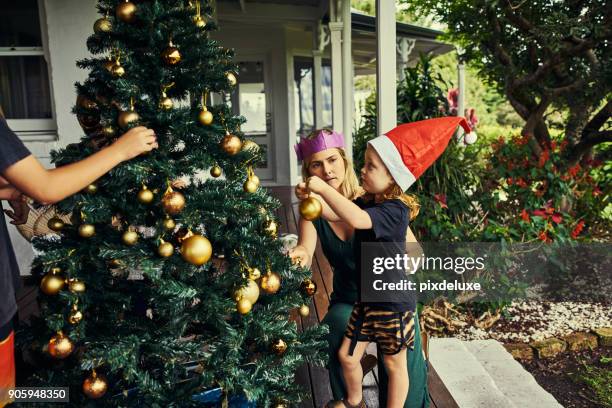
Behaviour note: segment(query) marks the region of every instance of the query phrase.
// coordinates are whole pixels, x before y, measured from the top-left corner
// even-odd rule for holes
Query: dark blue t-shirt
[[[378,256],[394,258],[398,255],[403,256],[406,252],[406,234],[409,222],[410,209],[399,199],[386,200],[380,203],[362,198],[358,198],[353,202],[367,212],[372,222],[372,229],[356,229],[354,246],[356,265],[356,272],[361,275],[358,277],[360,302],[372,307],[401,312],[410,310],[415,312],[416,300],[414,293],[410,291],[399,291],[393,293],[393,302],[362,302],[361,282],[362,264],[362,243],[389,243],[377,248]],[[401,269],[387,271],[390,277],[385,280],[396,282],[407,278],[405,271]],[[363,273],[370,273],[369,269]]]
[[[15,292],[20,284],[20,276],[18,266],[10,240],[4,217],[4,213],[0,217],[0,328],[12,319],[17,310],[17,306],[15,298]],[[0,176],[9,167],[23,159],[31,154],[15,133],[10,130],[5,120],[0,117]]]

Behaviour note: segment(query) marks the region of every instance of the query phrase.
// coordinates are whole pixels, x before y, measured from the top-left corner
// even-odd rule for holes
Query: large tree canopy
[[[612,8],[607,0],[513,0],[403,0],[416,14],[432,14],[448,26],[447,37],[465,49],[465,59],[476,66],[485,79],[495,85],[508,99],[516,111],[525,121],[523,133],[532,137],[531,145],[536,154],[550,147],[550,138],[546,118],[546,113],[560,109],[567,115],[564,125],[565,137],[572,148],[567,150],[568,165],[575,163],[597,144],[612,140],[610,121],[612,106],[610,99],[612,87],[612,61],[610,47],[612,37],[611,20]]]

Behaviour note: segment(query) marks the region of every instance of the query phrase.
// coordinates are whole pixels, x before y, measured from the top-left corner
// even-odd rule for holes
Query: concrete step
[[[513,404],[511,400],[499,390],[491,375],[485,369],[480,362],[466,347],[462,341],[452,338],[432,338],[429,345],[430,349],[429,355],[431,363],[460,408],[523,408]]]
[[[517,407],[534,408],[563,408],[550,393],[545,390],[535,381],[534,377],[515,360],[497,340],[476,340],[463,342],[467,349],[478,361],[489,374],[495,383],[497,388]]]
[[[461,341],[453,338],[432,338],[430,342],[430,359],[441,379],[457,403],[462,408],[498,407],[503,408],[563,408],[550,393],[546,391],[537,383],[532,375],[522,367],[500,343],[494,340]]]

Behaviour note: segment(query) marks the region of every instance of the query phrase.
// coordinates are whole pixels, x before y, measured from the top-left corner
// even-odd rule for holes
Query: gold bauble
[[[89,184],[85,189],[85,192],[89,194],[95,194],[98,190],[98,189],[97,185],[92,183],[93,184]]]
[[[112,30],[112,23],[108,18],[104,17],[97,20],[96,21],[93,26],[94,32],[98,34],[103,33],[111,32]]]
[[[313,197],[309,197],[303,200],[302,200],[299,206],[299,211],[301,215],[305,220],[312,221],[320,217],[322,212],[322,207],[321,202],[317,199]]]
[[[257,268],[249,268],[248,271],[248,279],[253,280],[259,279],[261,276],[261,271]]]
[[[180,228],[173,236],[173,238],[176,242],[180,244],[185,240],[190,237],[194,235],[192,231],[185,228]]]
[[[174,106],[173,100],[170,98],[166,96],[162,96],[161,100],[160,98],[159,107],[163,110],[171,110]]]
[[[215,165],[210,170],[210,172],[211,176],[216,178],[222,175],[222,170],[219,166]]]
[[[123,3],[119,4],[116,8],[116,16],[121,20],[127,23],[131,23],[135,20],[137,8],[135,4],[127,0]]]
[[[172,231],[175,229],[176,225],[175,221],[172,219],[168,217],[166,217],[162,224],[164,229],[168,231]]]
[[[137,196],[138,201],[143,204],[149,204],[153,201],[154,197],[154,193],[145,186],[143,185]]]
[[[267,294],[273,294],[277,292],[280,288],[281,283],[281,279],[280,275],[275,272],[269,271],[264,275],[263,275],[260,282],[260,286],[263,291]]]
[[[265,228],[265,230],[270,236],[275,237],[276,237],[278,228],[277,224],[274,220],[270,220],[267,224]]]
[[[121,63],[116,62],[113,66],[110,71],[114,77],[123,77],[125,74],[125,69],[124,67],[119,64]]]
[[[184,195],[182,193],[170,190],[163,195],[162,200],[162,205],[166,213],[172,215],[176,215],[180,213],[184,209],[186,202]]]
[[[308,316],[310,312],[310,307],[304,304],[300,306],[299,311],[300,316],[305,317],[307,317]]]
[[[109,59],[103,63],[104,68],[109,72],[113,73],[112,72],[113,68],[115,65],[115,61],[111,60],[113,59]]]
[[[235,86],[237,83],[237,79],[234,73],[232,72],[228,72],[227,71],[226,76],[228,82],[231,86]]]
[[[171,243],[167,242],[166,242],[162,241],[158,248],[158,255],[164,258],[167,258],[173,255],[174,251],[174,247]]]
[[[82,312],[77,309],[76,305],[75,305],[68,318],[69,323],[75,325],[79,323],[82,320],[83,316]]]
[[[214,118],[212,113],[210,111],[203,109],[199,114],[198,118],[199,122],[203,125],[210,125],[213,121]]]
[[[74,348],[74,345],[71,340],[60,331],[49,340],[48,345],[48,352],[53,358],[58,359],[63,359],[69,356],[72,352]]]
[[[161,56],[164,62],[168,65],[173,66],[177,64],[181,61],[182,57],[179,50],[174,46],[173,46],[171,42],[168,47],[162,52]]]
[[[82,385],[82,391],[88,398],[93,399],[98,399],[102,397],[107,392],[108,386],[106,379],[102,376],[95,373],[95,370],[89,377],[85,379]]]
[[[95,226],[91,224],[81,224],[78,229],[78,235],[84,238],[89,238],[95,235]]]
[[[106,126],[102,128],[102,134],[107,137],[111,137],[115,135],[115,128],[111,126]]]
[[[129,111],[123,111],[119,114],[117,122],[121,128],[126,129],[132,124],[133,124],[139,121],[140,117],[137,112],[136,112],[132,110],[127,110]]]
[[[122,234],[122,242],[126,245],[131,246],[135,245],[138,241],[139,236],[137,232],[131,229],[126,231]]]
[[[207,25],[203,17],[199,15],[193,17],[193,21],[197,28],[203,28]]]
[[[283,355],[286,351],[287,349],[287,345],[285,341],[281,339],[277,339],[271,343],[271,350],[277,355],[279,356]]]
[[[77,105],[82,108],[90,110],[97,109],[98,106],[96,102],[93,101],[87,97],[82,95],[78,95],[77,98]]]
[[[250,193],[255,193],[260,185],[250,178],[244,183],[243,187],[244,191]]]
[[[205,263],[211,258],[212,252],[212,247],[210,241],[206,238],[195,233],[194,235],[186,239],[184,239],[181,245],[181,255],[185,261],[197,266],[203,265]]]
[[[60,271],[59,268],[53,268],[51,272],[46,274],[41,281],[40,286],[41,290],[48,295],[55,295],[61,291],[65,285],[65,281],[59,274]]]
[[[286,403],[282,402],[278,402],[273,405],[273,408],[288,408],[288,405]]]
[[[241,139],[234,135],[227,133],[221,142],[221,146],[224,151],[230,155],[234,155],[241,151],[242,144]]]
[[[241,299],[237,301],[236,306],[237,311],[241,314],[244,315],[250,312],[252,308],[253,304],[247,299],[245,298],[241,298]]]
[[[246,299],[252,304],[256,303],[259,297],[260,292],[257,283],[252,280],[248,280],[247,285],[238,289],[234,293],[234,298],[237,302],[241,299]]]
[[[85,284],[82,280],[76,279],[73,278],[68,281],[69,290],[74,293],[84,293],[86,289],[86,285]]]
[[[259,149],[260,148],[258,144],[251,140],[247,140],[243,143],[242,150],[244,151],[248,151],[257,152]]]
[[[55,216],[48,220],[47,226],[53,231],[58,232],[59,232],[64,228],[65,224],[62,219],[56,216]]]
[[[314,282],[310,279],[306,279],[301,283],[300,288],[301,290],[306,296],[313,297],[317,290],[317,286],[315,282]]]

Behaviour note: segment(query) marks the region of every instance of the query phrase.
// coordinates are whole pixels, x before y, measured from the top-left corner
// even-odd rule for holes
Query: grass
[[[581,368],[573,377],[574,381],[585,385],[592,391],[597,401],[592,401],[598,403],[607,408],[612,408],[612,367],[609,366],[612,362],[612,357],[601,357],[599,362],[602,367],[583,363]]]

